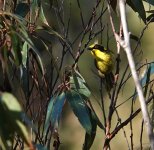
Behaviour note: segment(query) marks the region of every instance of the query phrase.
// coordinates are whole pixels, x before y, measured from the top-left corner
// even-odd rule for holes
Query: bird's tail
[[[109,91],[113,88],[115,81],[114,76],[112,72],[111,72],[105,75],[105,84],[107,91]]]

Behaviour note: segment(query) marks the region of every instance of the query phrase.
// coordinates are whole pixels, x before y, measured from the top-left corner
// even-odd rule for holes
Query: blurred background
[[[94,65],[94,61],[90,53],[86,50],[85,45],[89,39],[88,34],[87,33],[82,40],[83,31],[84,33],[83,25],[88,24],[89,19],[92,15],[96,1],[86,0],[80,1],[80,5],[77,1],[71,0],[67,1],[55,2],[50,5],[46,2],[44,5],[49,24],[60,34],[63,35],[64,34],[64,30],[68,29],[67,42],[71,43],[72,53],[76,56],[76,52],[80,49],[84,49],[83,53],[79,59],[78,64],[79,69],[81,74],[84,78],[88,85],[92,93],[90,99],[100,120],[103,122],[103,118],[102,111],[99,104],[101,98],[100,91],[100,80],[97,75],[97,72]],[[73,113],[68,103],[66,103],[62,114],[61,119],[59,133],[61,143],[60,148],[62,150],[77,150],[82,149],[84,138],[85,131],[84,130],[76,117]],[[97,32],[103,27],[102,32],[92,39],[88,44],[89,45],[94,42],[97,41],[104,46],[110,48],[114,53],[116,59],[117,49],[115,40],[112,31],[110,23],[109,16],[106,10],[101,17],[101,22],[93,26],[92,33]],[[154,34],[154,24],[152,23],[147,27],[141,40],[140,46],[134,56],[137,65],[140,64],[140,65],[145,63],[154,61],[154,52],[153,54],[154,40],[153,36]],[[127,19],[130,32],[135,36],[139,37],[145,26],[143,22],[135,12],[129,7],[127,7]],[[115,149],[129,149],[127,142],[130,143],[130,138],[131,134],[130,123],[125,128],[119,132],[111,142],[111,148]],[[141,133],[142,117],[140,113],[132,122],[133,130],[134,148],[139,150],[140,142],[140,135]],[[134,84],[131,78],[130,78],[125,85],[119,95],[117,105],[123,102],[129,98],[133,94],[135,89]],[[130,100],[118,108],[119,115],[122,122],[130,116],[131,110],[131,105],[132,101]],[[98,126],[96,137],[91,149],[92,150],[98,150],[102,149],[104,141],[104,134],[102,130]],[[51,36],[52,42],[52,51],[56,59],[57,57],[57,62],[60,62],[62,55],[62,45],[60,45],[58,40]],[[122,48],[120,54],[121,58],[119,78],[120,78],[126,67],[128,63],[126,56]],[[117,32],[119,31],[119,22],[120,24],[118,8],[116,12],[112,11],[113,19],[115,27]],[[73,59],[68,53],[67,56],[64,58],[63,69],[73,63]],[[102,11],[102,6],[104,11],[106,8],[106,4],[102,3],[97,9],[95,15],[93,19],[97,20]],[[108,112],[109,105],[109,101],[108,96],[103,89],[104,100],[106,112]],[[143,131],[143,142],[144,146],[148,146],[148,139],[145,131]],[[112,121],[112,128],[116,127],[117,118],[114,113]],[[137,42],[131,38],[132,51],[135,47]],[[134,105],[134,111],[139,108],[138,98]],[[145,2],[144,5],[146,10],[153,9],[153,7],[148,5]],[[46,58],[46,64],[50,63]],[[128,141],[124,137],[125,132]],[[62,25],[60,18],[64,21]],[[43,53],[44,57],[47,57],[46,54]],[[80,34],[81,32],[81,37],[77,38]],[[130,72],[128,69],[128,75]],[[56,8],[57,5],[59,9]]]
[[[68,95],[69,91],[73,96],[70,98],[76,98],[72,93],[76,91],[77,98],[88,104],[84,105],[87,109],[85,114],[88,115],[89,122],[88,127],[92,125],[89,111],[87,111],[90,101],[100,121],[105,124],[102,105],[104,104],[106,119],[111,108],[110,105],[112,97],[117,102],[114,111],[111,121],[111,129],[110,134],[119,125],[130,117],[134,112],[140,108],[138,98],[135,92],[135,87],[128,64],[127,58],[123,49],[120,49],[120,62],[117,58],[117,44],[114,37],[111,25],[106,1],[98,0],[46,0],[42,1],[38,0],[10,0],[6,1],[0,0],[4,8],[1,7],[0,19],[0,36],[1,40],[0,45],[1,50],[0,57],[1,64],[0,81],[0,91],[6,91],[11,93],[16,96],[32,123],[36,128],[36,133],[31,132],[31,137],[30,139],[27,130],[27,138],[40,146],[54,147],[52,143],[60,138],[60,150],[78,150],[82,149],[85,138],[85,130],[80,123],[78,119],[73,113],[72,108],[80,110],[82,106],[80,102],[76,108],[72,106]],[[149,83],[153,76],[154,72],[154,53],[153,55],[154,40],[153,36],[154,32],[154,19],[148,24],[143,23],[150,14],[154,15],[154,7],[143,1],[145,10],[135,12],[128,4],[126,8],[127,14],[127,20],[130,33],[131,46],[137,70],[141,80],[146,100],[153,95],[153,82]],[[110,142],[111,149],[132,149],[130,148],[139,149],[143,145],[144,149],[148,149],[149,143],[147,135],[143,125],[142,116],[140,112],[135,118],[120,130]],[[94,59],[87,48],[95,42],[102,45],[113,52],[115,64],[113,72],[118,79],[116,84],[113,89],[109,92],[102,83],[94,63]],[[0,130],[12,131],[10,141],[14,145],[15,149],[21,148],[23,143],[18,136],[13,136],[16,131],[9,126],[5,127],[4,123],[9,124],[12,120],[16,126],[16,119],[12,118],[12,110],[9,110],[10,116],[6,117],[4,112],[8,112],[4,106],[3,116],[0,120],[1,122]],[[111,9],[111,14],[116,32],[120,34],[120,18],[118,4],[116,7],[116,0],[112,0]],[[105,134],[103,130],[97,127],[96,137],[90,150],[98,150],[102,149],[105,141]],[[76,69],[83,78],[77,78],[84,86],[81,94],[77,89],[74,76],[78,77]],[[154,100],[147,106],[154,124]],[[4,137],[4,141],[9,137],[10,132],[1,136]],[[58,121],[62,108],[62,113],[60,117],[60,125],[58,126]],[[148,72],[153,64],[153,73]],[[143,8],[140,4],[134,8]],[[144,21],[144,12],[147,15]],[[136,1],[142,4],[142,0]],[[119,72],[118,69],[118,60],[119,62]],[[84,95],[87,91],[90,93]],[[77,117],[83,117],[81,114]],[[58,129],[54,130],[56,125]],[[23,113],[21,108],[20,114]],[[69,81],[73,78],[72,82]]]

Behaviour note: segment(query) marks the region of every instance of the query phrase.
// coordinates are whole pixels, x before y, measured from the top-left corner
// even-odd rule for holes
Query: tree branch
[[[142,87],[141,87],[137,73],[135,66],[134,60],[133,57],[131,50],[130,43],[130,33],[129,35],[126,19],[126,14],[125,1],[123,0],[119,0],[119,5],[121,20],[122,25],[123,29],[124,36],[124,40],[120,39],[121,38],[120,37],[115,39],[119,39],[120,40],[118,40],[120,44],[124,49],[126,53],[128,60],[128,61],[132,75],[137,91],[138,94],[141,107],[142,115],[144,120],[145,126],[146,124],[147,133],[149,137],[151,148],[154,150],[154,139],[152,127],[149,116],[145,101],[145,99],[143,95]]]

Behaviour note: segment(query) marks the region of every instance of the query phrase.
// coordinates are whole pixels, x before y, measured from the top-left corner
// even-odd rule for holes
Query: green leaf
[[[28,43],[26,42],[24,42],[23,47],[21,52],[22,56],[22,63],[25,68],[28,66],[26,65],[27,63],[28,49],[29,51],[28,47]]]
[[[148,84],[150,80],[150,76],[154,74],[154,62],[153,62],[149,64],[148,65],[148,66],[142,78],[140,79],[140,83],[143,88],[145,85],[144,91],[144,95],[148,94],[147,93],[148,88],[149,84]],[[133,95],[133,99],[135,102],[137,95],[136,88],[135,91]]]
[[[62,110],[65,100],[65,94],[64,92],[62,93],[61,94],[57,96],[53,96],[50,100],[49,104],[48,105],[46,118],[45,123],[44,132],[44,136],[45,136],[48,129],[51,123],[52,130],[53,128],[54,130],[55,124],[58,120],[59,121]]]
[[[72,52],[73,51],[71,46],[67,40],[60,34],[56,31],[51,28],[51,27],[46,24],[42,25],[44,26],[39,26],[37,27],[37,31],[44,31],[44,32],[49,34],[50,35],[54,36],[60,39],[61,41],[62,39],[62,43],[63,41],[66,45],[68,49],[69,48]]]
[[[15,13],[16,14],[17,14],[24,18],[26,16],[30,9],[29,10],[29,5],[26,3],[19,3],[16,8]]]
[[[146,74],[146,78],[144,92],[144,97],[146,97],[149,85],[148,82],[149,84],[150,79],[151,69],[151,65],[149,65],[148,70]],[[142,83],[141,84],[142,86]]]
[[[31,47],[32,49],[36,55],[36,59],[37,57],[39,64],[38,64],[40,67],[43,75],[44,73],[44,68],[40,53],[39,52],[38,50],[30,38],[28,34],[27,28],[24,24],[23,22],[26,22],[25,19],[24,19],[21,17],[17,15],[13,15],[15,14],[5,12],[4,14],[9,16],[10,17],[14,18],[18,23],[19,24],[18,29],[18,33],[16,30],[12,30],[12,34],[15,34],[19,36],[17,37],[19,37],[24,41],[26,41],[30,49]]]
[[[47,148],[40,144],[36,144],[35,147],[36,145],[36,150],[47,150]]]
[[[143,0],[152,5],[154,5],[154,0]]]
[[[85,140],[83,146],[83,150],[89,150],[93,143],[96,135],[97,123],[95,119],[95,117],[93,111],[92,112],[89,108],[90,117],[92,126],[92,130],[90,134],[86,132],[85,136]]]
[[[146,23],[146,15],[144,7],[143,2],[142,0],[127,0],[126,3],[136,12],[138,12],[139,16],[140,16],[144,23]]]
[[[41,69],[42,74],[44,74],[44,68],[43,63],[41,57],[41,55],[36,47],[30,38],[27,32],[28,31],[26,31],[22,28],[20,29],[19,29],[22,34],[20,34],[16,32],[15,33],[22,39],[27,42],[27,43],[30,49],[31,47],[33,51],[36,55],[36,57],[39,63],[38,64],[38,65]]]
[[[41,20],[44,24],[49,25],[45,16],[44,11],[42,6],[41,4],[40,11],[40,15],[39,15]]]
[[[70,77],[70,88],[80,94],[80,96],[82,96],[86,99],[90,97],[91,93],[87,86],[87,85],[84,79],[79,73],[75,72],[73,72],[73,76]]]
[[[22,61],[21,48],[21,42],[18,36],[17,35],[12,33],[11,35],[11,39],[14,55],[15,53],[15,59],[14,57],[15,63],[18,67],[20,65]]]
[[[105,127],[103,125],[100,121],[98,117],[94,111],[92,109],[91,111],[92,117],[93,119],[99,127],[105,131]]]
[[[143,88],[143,86],[147,83],[147,79],[149,82],[150,78],[150,77],[153,73],[154,75],[154,62],[153,62],[149,64],[147,69],[144,75],[141,79],[140,82]]]
[[[26,143],[29,144],[30,144],[29,135],[27,129],[23,123],[22,124],[22,119],[23,113],[22,109],[19,103],[15,97],[12,94],[5,92],[1,94],[0,99],[0,114],[4,114],[0,116],[0,133],[2,142],[6,149],[8,149],[12,144],[14,138],[14,133],[16,133],[23,138]],[[11,129],[10,127],[11,124]]]
[[[22,66],[20,67],[21,73],[21,78],[23,90],[26,98],[28,98],[29,94],[29,71],[27,67]]]
[[[11,94],[6,92],[5,92],[1,95],[0,100],[1,104],[6,107],[7,110],[12,111],[18,112],[22,112],[21,106],[20,105],[16,98]]]
[[[74,113],[78,119],[81,124],[88,134],[91,134],[92,128],[91,120],[90,117],[89,108],[86,104],[83,98],[76,92],[72,90],[71,91],[67,91],[66,94],[67,101],[68,101]]]
[[[154,129],[154,99],[150,102],[149,111],[150,116],[153,129]]]
[[[31,20],[30,21],[34,23],[35,23],[36,19],[38,18],[40,9],[41,1],[39,0],[33,0],[31,4],[31,19],[30,17]]]

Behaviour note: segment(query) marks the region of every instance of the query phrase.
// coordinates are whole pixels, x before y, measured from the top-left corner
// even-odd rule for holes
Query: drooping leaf
[[[0,116],[0,130],[2,142],[4,143],[3,145],[7,148],[9,148],[13,141],[14,134],[15,132],[20,136],[22,137],[25,142],[29,145],[30,144],[29,135],[27,129],[23,123],[22,124],[22,119],[23,113],[22,109],[19,103],[15,97],[12,94],[5,92],[1,94],[0,99],[0,114],[4,114]],[[10,126],[11,124],[11,128]]]
[[[150,80],[150,76],[154,74],[154,62],[153,62],[149,64],[148,65],[148,66],[143,76],[140,80],[140,83],[142,87],[146,87],[144,89],[144,95],[146,95],[149,84],[148,84]],[[133,95],[133,99],[135,102],[137,95],[136,89],[135,88],[135,91]]]
[[[22,35],[16,32],[17,35],[22,39],[27,42],[27,43],[30,49],[31,47],[33,51],[36,55],[36,57],[38,61],[37,60],[39,68],[41,68],[41,71],[43,75],[44,73],[44,66],[42,61],[41,54],[40,55],[39,51],[34,44],[28,35],[28,33],[22,28],[23,29],[18,29],[21,31]]]
[[[154,0],[143,0],[146,2],[152,5],[154,5]]]
[[[47,25],[49,26],[49,25],[45,16],[44,11],[42,5],[40,7],[40,15],[39,15],[42,22]]]
[[[71,91],[67,91],[66,94],[67,101],[68,101],[74,113],[78,119],[81,124],[88,134],[90,134],[92,130],[92,126],[90,116],[89,109],[84,100],[80,95],[80,94],[72,90]]]
[[[149,65],[146,75],[146,80],[144,84],[145,85],[144,92],[144,97],[146,97],[149,85],[148,82],[149,84],[150,79],[151,69],[151,65]],[[141,86],[143,84],[141,81]]]
[[[101,122],[96,114],[93,110],[91,110],[91,114],[93,119],[99,127],[103,130],[105,130],[105,128]]]
[[[48,105],[46,118],[45,123],[44,131],[44,135],[46,135],[46,133],[50,125],[51,125],[52,128],[56,127],[55,126],[55,122],[56,124],[57,120],[58,122],[61,115],[62,110],[65,100],[65,94],[64,92],[62,93],[61,94],[57,96],[53,96],[50,100],[49,104]]]
[[[83,146],[83,150],[89,150],[93,143],[96,135],[97,123],[95,119],[96,119],[93,112],[89,109],[90,117],[92,126],[92,130],[90,134],[86,132],[85,136],[85,140]]]
[[[144,7],[143,2],[142,0],[127,0],[126,3],[136,12],[138,12],[139,16],[140,16],[144,23],[146,23],[146,15]]]
[[[36,145],[36,150],[47,150],[47,148],[40,144],[36,144],[35,147]]]
[[[154,74],[154,62],[153,62],[149,64],[147,69],[144,75],[141,79],[140,82],[143,87],[146,83],[148,78],[149,80],[150,76],[150,75]]]
[[[27,64],[27,60],[28,50],[28,43],[26,42],[24,42],[21,53],[22,55],[22,63],[25,68],[27,67],[26,64]]]
[[[117,0],[110,0],[110,4],[113,10],[116,11],[117,4]]]
[[[130,34],[130,39],[134,40],[138,42],[139,40],[139,39],[136,35]]]
[[[40,8],[41,2],[40,0],[33,0],[31,4],[31,14],[32,14],[30,19],[32,19],[30,21],[34,23],[36,23],[34,22],[38,19],[39,15]]]
[[[105,131],[105,128],[100,121],[96,114],[93,110],[94,109],[91,109],[89,108],[91,122],[92,126],[92,130],[90,134],[88,133],[86,133],[85,138],[85,140],[83,146],[83,150],[89,150],[91,147],[94,141],[96,134],[97,125],[102,129]]]
[[[71,49],[72,51],[72,48],[68,41],[59,33],[49,26],[45,24],[43,26],[39,26],[37,27],[37,31],[41,31],[42,30],[50,35],[51,35],[60,39],[61,40],[66,44],[67,48]]]
[[[20,67],[21,77],[22,85],[24,93],[26,97],[27,98],[28,98],[29,92],[29,71],[27,67],[22,66]]]
[[[15,14],[16,14],[24,18],[26,16],[30,9],[29,10],[29,5],[26,3],[22,3],[22,2],[18,4],[17,3],[16,11],[15,9]]]
[[[150,104],[149,108],[149,112],[151,120],[152,126],[154,129],[154,99],[153,99]]]
[[[79,73],[75,72],[73,72],[73,74],[70,78],[70,88],[80,94],[80,96],[82,96],[86,99],[90,97],[91,93],[87,86],[87,85],[84,79]]]
[[[18,67],[20,65],[22,61],[21,48],[21,42],[18,36],[17,35],[12,33],[11,36],[12,47],[13,49],[14,55],[15,59],[14,57],[15,63]]]
[[[10,17],[14,18],[18,23],[19,24],[18,29],[18,33],[15,29],[14,32],[12,29],[12,34],[14,34],[18,35],[18,37],[22,39],[24,41],[26,41],[30,49],[31,47],[32,49],[36,55],[36,59],[37,57],[39,64],[38,64],[40,67],[43,75],[44,73],[44,68],[42,60],[41,55],[36,47],[30,38],[29,34],[28,33],[27,29],[23,22],[26,22],[25,19],[22,18],[22,17],[15,15],[11,13],[6,13],[8,12],[4,13]]]

